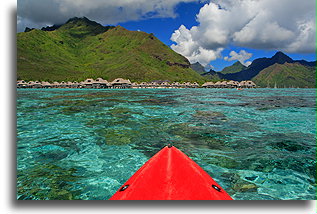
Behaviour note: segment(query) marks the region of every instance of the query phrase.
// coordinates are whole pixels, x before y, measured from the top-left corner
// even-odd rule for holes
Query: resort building
[[[81,82],[81,86],[84,88],[93,88],[93,84],[94,80],[90,78],[86,79],[85,81]]]
[[[166,81],[165,81],[160,84],[161,88],[169,88],[172,86]]]
[[[132,85],[129,79],[127,80],[120,78],[118,78],[114,80],[111,83],[111,88],[118,88],[122,89],[127,88],[131,88],[132,86]]]
[[[207,82],[203,84],[202,87],[205,88],[215,88],[215,83],[211,82]]]
[[[17,88],[93,88],[97,89],[110,88],[198,88],[201,86],[196,82],[193,83],[189,82],[183,82],[182,84],[178,82],[169,83],[168,79],[164,81],[160,80],[149,82],[141,82],[140,84],[136,82],[131,83],[129,79],[118,78],[110,82],[101,78],[97,78],[96,80],[89,78],[84,81],[79,83],[75,81],[76,82],[67,82],[63,81],[59,83],[60,82],[54,82],[52,83],[44,81],[41,82],[37,81],[31,81],[27,82],[23,80],[17,80]],[[216,83],[212,82],[206,82],[200,87],[205,88],[255,88],[256,84],[250,80],[240,82],[231,80],[229,81],[217,81]]]
[[[242,81],[239,83],[239,87],[244,88],[255,88],[256,86],[256,85],[253,81],[247,80],[249,81]]]
[[[59,85],[61,85],[57,82],[53,82],[51,85],[52,88],[59,88]]]
[[[44,88],[52,88],[51,84],[49,82],[43,81],[41,83],[41,87]]]
[[[27,82],[26,82],[23,80],[18,80],[17,83],[17,88],[27,88],[28,85]]]
[[[95,88],[106,88],[111,87],[111,85],[108,81],[101,78],[97,78],[94,82],[93,80],[92,87]]]
[[[30,88],[41,88],[42,86],[40,82],[38,81],[30,81],[27,83],[27,87]]]
[[[140,88],[140,84],[136,82],[133,82],[131,86],[133,88]]]
[[[139,84],[139,88],[147,88],[148,87],[148,83],[144,82],[142,82]]]
[[[230,88],[237,88],[239,86],[239,82],[238,81],[234,81],[232,80],[227,82],[227,87]]]

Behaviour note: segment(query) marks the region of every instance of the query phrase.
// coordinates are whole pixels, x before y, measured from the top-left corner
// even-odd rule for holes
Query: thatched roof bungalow
[[[181,86],[182,85],[178,82],[174,82],[170,85],[174,88],[177,88]]]
[[[22,80],[18,80],[17,83],[17,88],[27,88],[28,84],[26,81]]]
[[[92,88],[93,86],[93,84],[94,80],[90,78],[86,79],[85,81],[81,82],[82,87],[85,88]]]
[[[231,80],[227,82],[228,89],[229,88],[235,88],[239,86],[239,82]]]
[[[243,88],[255,88],[256,86],[256,85],[253,81],[249,80],[247,81],[241,81],[239,84],[240,87]]]
[[[131,85],[132,88],[139,88],[140,86],[140,84],[136,82],[133,82]]]
[[[46,81],[43,81],[41,82],[42,88],[51,88],[52,87],[51,83],[50,83]]]
[[[182,87],[185,88],[191,88],[191,83],[190,82],[186,82],[182,84]]]
[[[256,85],[253,81],[249,80],[247,81],[245,81],[245,87],[250,88],[255,88],[256,86]]]
[[[168,88],[172,86],[166,81],[165,81],[161,83],[161,87],[166,88]]]
[[[80,87],[80,83],[79,83],[76,81],[74,81],[72,85],[72,88],[79,88]]]
[[[60,87],[63,88],[67,88],[68,86],[66,82],[64,81],[63,81],[60,83]]]
[[[214,88],[215,86],[216,85],[212,82],[206,82],[201,86],[204,88]]]
[[[221,84],[222,88],[228,88],[229,86],[227,82],[228,81],[222,81]]]
[[[199,88],[201,86],[196,82],[195,81],[192,85],[193,88]]]
[[[60,83],[55,81],[55,83],[54,81],[51,85],[52,88],[59,88],[60,87]]]
[[[27,87],[32,88],[41,88],[42,87],[41,82],[37,81],[29,81],[27,85]]]
[[[141,82],[139,85],[140,88],[144,88],[148,87],[148,83],[146,82]]]
[[[132,85],[129,79],[125,80],[127,79],[118,78],[116,79],[111,82],[112,88],[131,88]]]
[[[222,82],[223,81],[217,81],[214,85],[215,88],[222,88],[223,87]]]
[[[74,83],[73,82],[67,81],[66,83],[65,81],[66,88],[73,88],[74,86],[73,87]]]
[[[157,86],[159,85],[155,82],[150,82],[149,84],[148,82],[148,87],[153,88],[159,87]]]
[[[108,81],[101,78],[97,78],[94,82],[93,80],[92,87],[95,88],[107,88],[111,86],[111,85]]]

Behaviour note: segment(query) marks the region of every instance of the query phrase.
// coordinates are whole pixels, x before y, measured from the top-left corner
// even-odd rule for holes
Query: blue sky
[[[190,3],[182,3],[178,4],[175,10],[177,17],[173,18],[151,18],[144,20],[123,22],[118,24],[128,29],[133,31],[140,30],[149,33],[154,33],[154,35],[164,43],[170,47],[173,43],[170,39],[173,32],[178,29],[180,25],[184,25],[188,28],[199,24],[196,20],[196,16],[201,8],[206,3],[192,2]],[[228,56],[231,51],[239,52],[241,50],[245,50],[250,53],[252,53],[252,56],[249,60],[253,61],[254,59],[262,57],[272,57],[279,49],[272,50],[258,49],[254,49],[243,47],[229,45],[228,47],[224,49],[222,53],[222,57]],[[295,60],[304,59],[308,61],[316,61],[316,53],[285,53]],[[225,67],[231,65],[238,60],[230,61],[226,61],[222,58],[218,58],[210,63],[216,71],[221,71]]]
[[[120,25],[130,30],[138,30],[153,34],[164,43],[187,58],[191,63],[198,62],[208,69],[212,68],[218,72],[225,67],[231,65],[238,60],[247,67],[255,59],[261,57],[271,57],[278,51],[282,51],[294,59],[304,59],[308,61],[316,61],[316,41],[315,0],[300,1],[296,0],[263,0],[259,1],[247,0],[206,0],[202,1],[196,0],[129,0],[92,0],[88,1],[82,0],[73,1],[67,0],[18,0],[17,23],[18,31],[23,31],[26,26],[38,28],[48,25],[65,23],[69,18],[85,16],[104,25]]]

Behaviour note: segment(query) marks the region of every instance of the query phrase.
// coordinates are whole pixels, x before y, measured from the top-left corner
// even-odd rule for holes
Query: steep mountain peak
[[[236,61],[233,65],[237,66],[241,66],[242,65],[243,66],[241,62],[240,61]]]
[[[89,20],[87,17],[74,17],[70,19],[64,24],[59,27],[58,30],[67,32],[74,37],[78,38],[82,38],[86,36],[94,36],[98,34],[103,33],[112,28],[114,27],[112,26],[103,26],[100,24],[94,21]]]
[[[69,24],[69,23],[77,25],[80,24],[85,24],[95,26],[102,26],[102,25],[94,21],[89,20],[87,17],[72,17],[74,18],[70,18],[65,24]]]
[[[280,64],[284,64],[286,62],[293,62],[293,60],[288,56],[282,52],[280,51],[278,51],[271,59],[275,62]]]
[[[247,67],[243,65],[240,61],[238,61],[236,62],[230,66],[225,67],[221,72],[223,74],[236,73],[241,71],[247,68]]]
[[[198,62],[194,62],[196,63],[191,64],[190,67],[199,74],[202,74],[206,72],[204,67]]]

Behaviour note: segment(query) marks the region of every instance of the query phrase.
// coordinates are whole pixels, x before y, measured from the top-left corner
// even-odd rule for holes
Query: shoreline
[[[44,81],[31,81],[27,82],[23,80],[17,80],[17,88],[89,88],[102,89],[109,88],[114,89],[119,88],[117,89],[134,88],[235,88],[239,89],[246,88],[256,88],[257,86],[253,81],[249,80],[242,81],[240,82],[231,80],[229,81],[223,81],[211,82],[213,81],[206,82],[201,85],[196,82],[190,83],[192,82],[172,82],[168,80],[162,81],[163,80],[158,80],[150,82],[140,82],[142,83],[135,82],[131,83],[129,79],[118,78],[110,82],[101,78],[97,78],[96,80],[89,78],[84,81],[80,82],[68,82],[64,81],[60,82],[54,82],[52,83]]]

